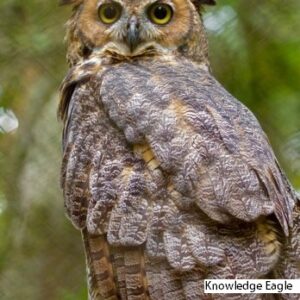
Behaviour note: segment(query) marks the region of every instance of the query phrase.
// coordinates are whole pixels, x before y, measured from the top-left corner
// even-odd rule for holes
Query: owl
[[[212,0],[65,0],[61,4],[73,4],[73,13],[67,24],[68,61],[70,69],[62,84],[59,115],[63,122],[63,156],[61,181],[67,214],[74,226],[82,232],[87,264],[89,299],[127,299],[131,300],[146,299],[160,300],[165,299],[273,299],[271,295],[247,294],[241,295],[207,294],[204,290],[204,279],[229,279],[300,278],[300,219],[299,200],[279,165],[266,136],[253,114],[223,88],[211,74],[209,65],[207,40],[201,16],[203,5],[216,4]],[[282,294],[280,299],[298,299],[296,294]]]

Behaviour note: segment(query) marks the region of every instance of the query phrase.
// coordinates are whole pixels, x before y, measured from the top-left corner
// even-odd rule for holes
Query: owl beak
[[[136,16],[132,16],[129,20],[127,27],[127,43],[129,47],[131,52],[133,52],[138,45],[140,40],[139,37],[139,24],[138,20]]]

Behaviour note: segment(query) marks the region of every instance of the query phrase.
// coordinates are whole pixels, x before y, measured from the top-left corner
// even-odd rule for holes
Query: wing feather
[[[286,184],[283,179],[274,154],[262,129],[252,113],[223,89],[221,85],[207,72],[190,62],[179,60],[171,63],[164,61],[154,64],[147,61],[140,63],[118,65],[116,73],[113,67],[102,76],[101,94],[102,100],[111,118],[123,131],[128,141],[132,143],[141,143],[141,138],[149,143],[163,171],[170,174],[176,190],[193,199],[198,206],[214,220],[225,224],[237,219],[248,222],[257,220],[261,216],[275,214],[285,233],[287,235],[292,222],[291,214],[296,197],[287,191]],[[127,78],[131,78],[129,83]]]
[[[65,127],[63,140],[64,154],[61,179],[68,214],[74,225],[83,230],[88,263],[92,293],[104,293],[106,298],[138,299],[160,299],[211,299],[203,291],[203,278],[259,278],[271,272],[284,248],[279,242],[281,231],[288,235],[292,222],[292,212],[297,198],[280,167],[266,137],[254,116],[220,86],[210,74],[189,62],[165,61],[155,64],[148,61],[137,63],[124,63],[109,67],[103,72],[97,63],[87,67],[87,78],[83,75],[86,68],[81,66],[76,85],[72,73],[64,85],[61,109]],[[282,228],[268,223],[274,214]],[[97,251],[105,251],[105,259],[99,264]]]

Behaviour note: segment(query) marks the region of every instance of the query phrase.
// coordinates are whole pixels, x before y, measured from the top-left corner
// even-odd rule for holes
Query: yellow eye
[[[105,24],[112,24],[119,20],[120,17],[122,12],[122,8],[120,4],[113,2],[111,3],[107,3],[100,6],[98,10],[98,14],[101,21]]]
[[[160,3],[156,3],[152,5],[151,5],[148,11],[148,17],[150,20],[152,22],[158,25],[164,25],[166,24],[172,19],[173,15],[173,10],[171,6],[166,4]]]

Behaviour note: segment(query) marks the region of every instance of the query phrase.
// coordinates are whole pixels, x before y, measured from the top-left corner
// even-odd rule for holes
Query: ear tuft
[[[193,0],[193,2],[197,2],[201,5],[216,5],[216,1],[214,0]]]
[[[191,0],[192,4],[195,6],[197,11],[199,11],[200,15],[203,10],[203,6],[206,5],[214,5],[216,4],[216,0]]]
[[[216,1],[214,0],[192,0],[192,3],[198,8],[199,8],[203,5],[215,5],[216,3]]]

